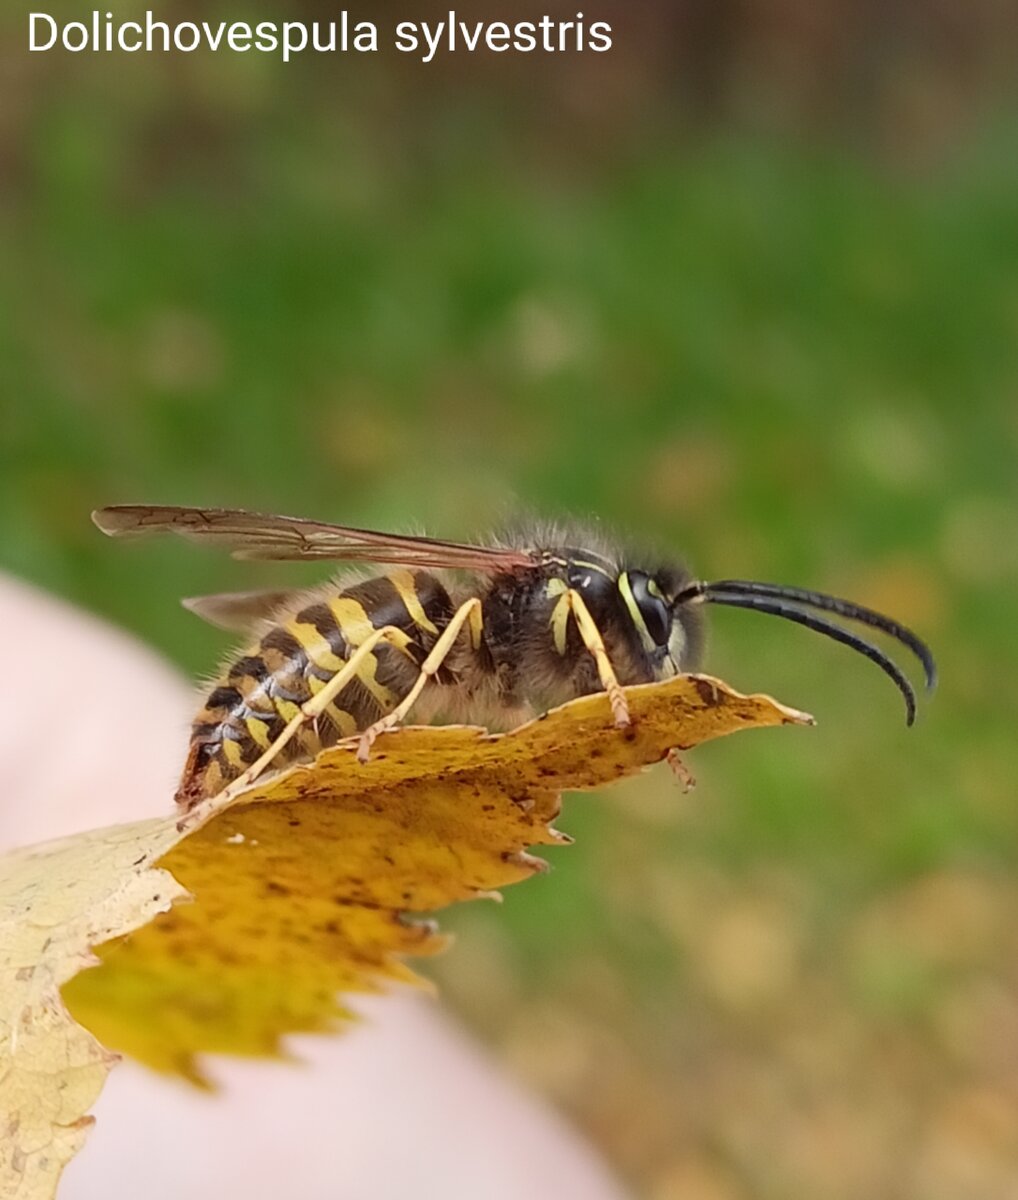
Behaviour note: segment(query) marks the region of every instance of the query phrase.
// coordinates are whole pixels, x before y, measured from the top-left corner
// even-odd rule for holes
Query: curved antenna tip
[[[726,584],[709,584],[704,592],[708,601],[722,605],[747,609],[782,618],[806,627],[845,645],[872,661],[891,679],[901,694],[906,708],[906,725],[911,728],[916,718],[916,697],[911,683],[893,660],[877,647],[836,623],[805,610],[797,604],[761,590],[750,592],[749,587],[767,588],[771,585],[748,585],[740,583],[729,590],[722,590]]]

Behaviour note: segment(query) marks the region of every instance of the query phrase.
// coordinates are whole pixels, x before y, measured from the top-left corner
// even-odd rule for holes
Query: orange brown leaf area
[[[615,728],[605,696],[582,697],[509,733],[493,735],[473,726],[408,727],[380,737],[367,764],[356,762],[356,741],[326,750],[311,765],[294,767],[257,784],[172,847],[158,862],[195,898],[96,950],[102,965],[77,975],[62,991],[69,1010],[102,1043],[155,1067],[203,1082],[195,1056],[217,1052],[248,1055],[277,1055],[282,1034],[330,1030],[347,1014],[337,997],[343,992],[376,991],[389,980],[416,981],[404,958],[435,953],[444,943],[431,924],[413,918],[527,878],[544,865],[527,848],[568,841],[551,828],[564,790],[590,790],[662,760],[672,748],[683,749],[743,728],[808,723],[813,719],[761,695],[743,696],[708,676],[681,676],[663,683],[628,688],[631,726]]]

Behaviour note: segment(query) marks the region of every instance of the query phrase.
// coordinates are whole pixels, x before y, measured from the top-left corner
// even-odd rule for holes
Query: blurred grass
[[[424,147],[366,146],[327,113],[276,121],[230,147],[144,138],[126,113],[55,101],[38,112],[22,175],[0,213],[0,562],[136,631],[193,673],[209,671],[224,642],[177,607],[176,596],[312,576],[295,567],[241,565],[177,544],[113,547],[90,527],[88,510],[106,502],[141,500],[261,507],[369,525],[474,535],[516,508],[595,515],[686,554],[703,575],[773,578],[843,592],[915,623],[937,649],[944,684],[915,730],[906,732],[894,691],[871,667],[805,632],[747,614],[717,613],[709,666],[739,687],[766,690],[818,714],[821,726],[706,746],[693,757],[701,788],[683,798],[663,776],[569,805],[561,824],[581,840],[555,857],[555,876],[510,893],[501,913],[480,907],[451,919],[462,945],[439,969],[455,1002],[661,1200],[677,1197],[1011,1196],[1018,1159],[1006,1135],[1018,1091],[1016,980],[1015,585],[1018,580],[1018,233],[1015,159],[999,129],[932,173],[902,175],[839,151],[741,140],[637,148],[587,176],[492,153],[483,115],[461,116],[452,137]]]

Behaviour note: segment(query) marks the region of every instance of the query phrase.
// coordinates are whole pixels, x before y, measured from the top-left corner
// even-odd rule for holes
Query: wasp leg
[[[688,792],[694,788],[696,783],[695,778],[680,757],[679,752],[676,748],[671,748],[666,755],[666,762],[682,788],[683,792]]]
[[[178,821],[178,829],[182,831],[203,823],[212,814],[228,807],[239,794],[253,783],[306,724],[316,721],[328,708],[340,693],[358,674],[361,666],[380,643],[386,642],[405,653],[410,640],[405,631],[394,626],[385,626],[374,631],[357,647],[340,670],[335,673],[318,692],[301,705],[300,710],[259,758],[218,793],[203,800]]]
[[[360,762],[366,762],[372,745],[380,734],[395,728],[404,721],[430,679],[434,677],[452,649],[464,626],[469,624],[472,645],[476,649],[480,646],[483,625],[481,600],[475,597],[464,603],[453,615],[421,666],[419,675],[410,691],[397,707],[366,729],[361,735],[357,755]]]
[[[587,649],[594,658],[601,683],[609,699],[616,727],[624,727],[630,725],[630,716],[625,695],[612,666],[602,637],[580,593],[574,589],[569,589],[565,594],[576,621],[580,634]]]

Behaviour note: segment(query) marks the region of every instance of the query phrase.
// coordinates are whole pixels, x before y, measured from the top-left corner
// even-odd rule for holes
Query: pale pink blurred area
[[[8,707],[0,726],[0,761],[4,778],[3,801],[0,805],[0,847],[24,845],[100,826],[168,812],[195,701],[195,691],[158,655],[133,638],[43,592],[17,580],[0,575],[0,627],[12,632],[5,639],[5,672],[18,686],[8,691]]]
[[[217,1059],[211,1066],[220,1090],[206,1096],[182,1083],[157,1078],[129,1061],[114,1069],[95,1111],[97,1124],[84,1151],[66,1172],[59,1200],[112,1200],[115,1196],[166,1200],[293,1195],[304,1200],[404,1200],[406,1196],[458,1200],[607,1200],[624,1195],[586,1145],[557,1114],[501,1074],[499,1065],[438,1011],[433,1000],[392,993],[355,1003],[365,1019],[348,1033],[333,1038],[305,1036],[288,1040],[297,1062],[267,1062]]]
[[[68,1167],[60,1189],[61,1200],[205,1199],[240,1194],[251,1200],[288,1194],[306,1200],[392,1200],[410,1195],[447,1200],[552,1200],[617,1200],[625,1194],[596,1155],[553,1110],[508,1078],[497,1063],[441,1013],[436,1002],[404,990],[355,1001],[363,1019],[344,1035],[289,1038],[286,1061],[212,1060],[205,1066],[220,1088],[209,1095],[125,1061],[113,1070],[94,1112],[97,1122],[83,1151]],[[137,641],[23,583],[0,576],[0,623],[19,632],[4,649],[10,678],[19,680],[18,701],[0,724],[0,762],[6,782],[0,813],[0,846],[22,845],[167,811],[194,702],[193,691],[172,668]]]

